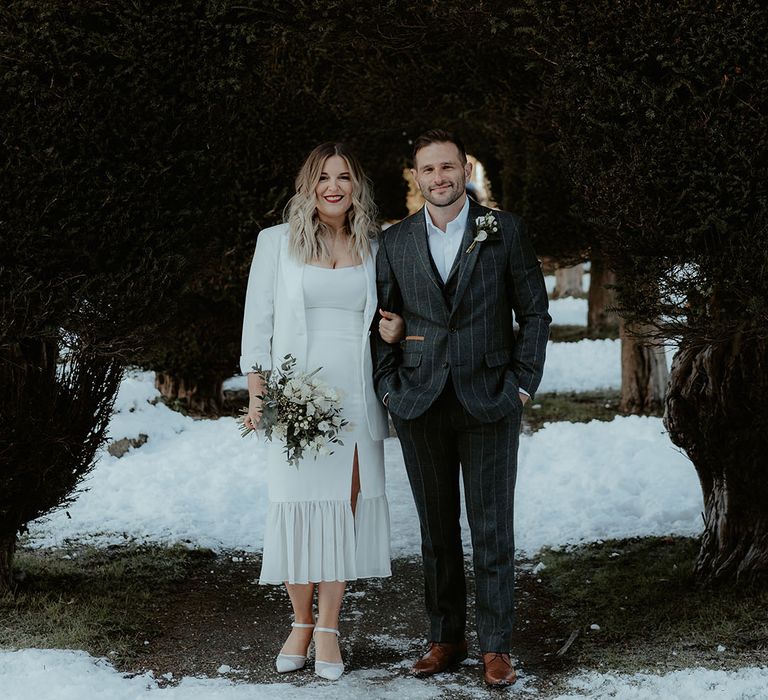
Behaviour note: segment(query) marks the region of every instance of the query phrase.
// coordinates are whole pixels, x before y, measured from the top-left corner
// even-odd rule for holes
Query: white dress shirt
[[[429,213],[428,204],[424,208],[429,248],[432,258],[443,281],[446,282],[454,262],[457,256],[466,227],[469,213],[469,198],[466,197],[464,205],[456,217],[447,224],[445,232],[435,226]]]

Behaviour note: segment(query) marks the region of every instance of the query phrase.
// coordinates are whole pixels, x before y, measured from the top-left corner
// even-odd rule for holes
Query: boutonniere
[[[488,213],[475,219],[476,234],[472,242],[465,252],[466,254],[470,253],[477,244],[498,236],[498,222],[491,212]]]

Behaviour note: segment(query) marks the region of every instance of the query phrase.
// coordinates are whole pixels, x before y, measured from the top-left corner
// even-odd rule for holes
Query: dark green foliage
[[[768,337],[768,252],[766,237],[768,17],[756,0],[725,4],[526,0],[469,4],[455,0],[420,4],[396,0],[370,5],[347,0],[172,1],[168,2],[16,0],[0,10],[3,128],[0,137],[0,348],[3,430],[22,446],[41,440],[52,411],[74,416],[63,445],[82,439],[84,452],[68,449],[75,471],[56,487],[65,499],[98,445],[121,364],[129,360],[158,371],[184,386],[212,393],[237,367],[243,296],[256,235],[262,227],[278,222],[303,156],[321,140],[349,140],[373,180],[384,218],[403,216],[405,186],[398,174],[409,161],[411,139],[430,126],[456,129],[489,172],[497,201],[527,218],[539,253],[574,260],[600,247],[619,276],[621,303],[631,320],[661,323],[661,332],[695,346],[744,338],[762,342]],[[87,391],[86,377],[104,376],[104,392]],[[70,364],[56,375],[56,359],[67,348]],[[86,436],[79,421],[89,413],[98,417]],[[11,453],[7,443],[1,452],[3,471]]]
[[[236,370],[245,281],[258,229],[279,219],[301,159],[319,140],[351,140],[380,190],[385,215],[401,215],[404,186],[397,174],[408,158],[408,139],[434,124],[463,127],[482,114],[482,66],[456,47],[455,36],[467,30],[473,50],[498,52],[499,46],[484,37],[505,27],[487,8],[464,8],[457,1],[424,8],[403,2],[369,7],[350,2],[186,2],[152,3],[97,0],[89,3],[19,0],[5,5],[0,16],[3,128],[0,149],[3,177],[0,198],[2,248],[0,338],[2,369],[2,479],[4,534],[15,534],[31,518],[67,499],[101,443],[122,364],[132,360],[172,376],[184,384],[211,387]],[[69,363],[56,369],[62,351]]]
[[[597,1],[588,3],[528,2],[535,24],[534,43],[545,88],[545,110],[558,134],[566,165],[583,196],[583,215],[595,221],[601,242],[620,278],[620,298],[627,313],[641,321],[662,322],[664,332],[698,344],[743,331],[765,337],[768,332],[768,247],[766,240],[768,160],[768,16],[762,3],[753,0],[731,3],[659,3]]]
[[[695,574],[701,581],[765,581],[768,576],[768,497],[765,461],[768,420],[768,185],[768,14],[759,0],[726,3],[677,1],[667,3],[594,1],[586,4],[528,0],[531,42],[543,83],[542,110],[557,133],[564,163],[581,194],[581,216],[593,222],[597,239],[616,276],[620,304],[627,319],[655,325],[659,336],[680,341],[667,392],[665,423],[672,441],[685,450],[697,470],[704,497],[704,535]]]

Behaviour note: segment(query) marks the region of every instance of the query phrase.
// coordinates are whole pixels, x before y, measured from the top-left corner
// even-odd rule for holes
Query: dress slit
[[[350,496],[350,503],[353,515],[355,515],[357,506],[357,502],[361,496],[362,492],[362,488],[360,475],[359,458],[358,446],[355,442],[353,457]]]

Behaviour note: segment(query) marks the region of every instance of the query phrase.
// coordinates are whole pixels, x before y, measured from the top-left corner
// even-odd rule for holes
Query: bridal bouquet
[[[273,436],[285,442],[284,450],[289,464],[297,467],[306,450],[316,456],[333,454],[328,446],[332,444],[344,445],[337,435],[349,424],[343,417],[338,392],[315,377],[321,368],[294,377],[296,359],[290,354],[285,356],[280,368],[267,373],[262,371],[260,367],[254,366],[253,370],[266,376],[266,385],[264,393],[261,397],[263,402],[261,421],[259,427],[264,429],[266,439],[271,441]],[[240,421],[240,427],[242,438],[254,430],[244,425],[247,408],[240,411],[244,414]]]

